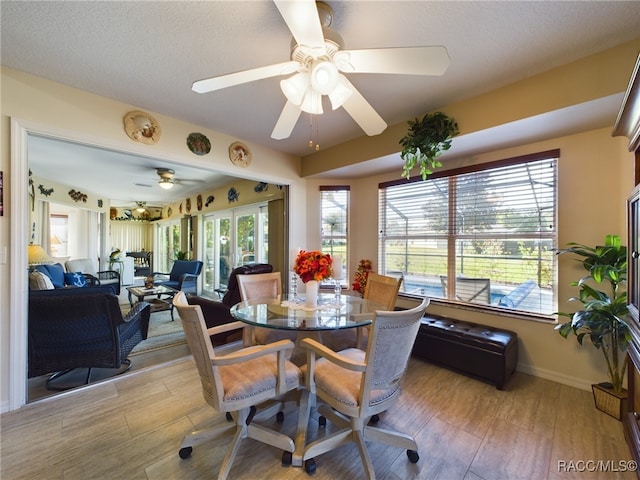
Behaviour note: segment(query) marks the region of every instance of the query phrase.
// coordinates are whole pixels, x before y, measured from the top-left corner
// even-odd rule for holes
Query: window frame
[[[349,259],[349,233],[350,211],[350,185],[330,185],[332,186],[319,185],[320,197],[320,239],[321,251],[325,253],[341,255],[341,259],[343,267],[342,272],[342,276],[339,280],[340,286],[348,288],[349,284],[348,257]],[[344,217],[344,231],[338,233],[332,232],[327,234],[324,227],[325,223],[325,195],[329,192],[346,192],[346,201]],[[337,239],[344,242],[344,248],[340,247],[337,251],[326,246],[325,243],[330,244]]]
[[[448,185],[455,184],[455,179],[464,175],[547,160],[554,161],[555,168],[553,173],[554,189],[552,193],[553,211],[553,222],[549,230],[540,233],[540,237],[552,245],[547,251],[547,264],[538,258],[537,269],[550,265],[549,288],[544,293],[546,300],[542,301],[543,293],[539,294],[539,311],[497,305],[490,301],[485,304],[465,302],[455,298],[451,288],[443,281],[444,297],[432,296],[432,301],[477,310],[489,310],[495,313],[504,313],[513,316],[521,316],[538,318],[548,321],[553,320],[553,312],[557,309],[558,287],[557,283],[558,265],[554,255],[558,240],[558,167],[560,156],[560,149],[554,149],[537,153],[445,170],[435,171],[425,182],[447,179],[454,179]],[[408,180],[397,180],[379,183],[379,228],[378,261],[381,273],[404,276],[405,272],[398,272],[388,265],[389,259],[387,244],[392,238],[396,240],[401,239],[402,235],[388,235],[386,203],[387,188],[423,182],[419,175]],[[423,240],[432,240],[438,236],[440,242],[446,242],[445,256],[446,260],[446,282],[451,285],[450,278],[455,282],[457,268],[456,264],[459,254],[456,250],[456,242],[469,237],[468,233],[460,232],[455,223],[456,214],[452,210],[452,201],[447,190],[448,211],[447,215],[448,223],[442,234],[424,235]],[[401,289],[401,294],[409,297],[421,295],[416,293],[407,292]],[[515,233],[504,234],[503,239],[515,238],[519,235]],[[406,237],[407,244],[412,236],[408,231]],[[429,274],[435,276],[435,271]],[[405,258],[409,252],[404,253]],[[481,233],[478,238],[483,238]]]

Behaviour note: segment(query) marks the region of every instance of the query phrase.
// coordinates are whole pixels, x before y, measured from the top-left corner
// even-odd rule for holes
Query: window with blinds
[[[555,290],[556,268],[554,251],[556,247],[557,189],[557,160],[560,152],[555,150],[467,168],[433,174],[427,181],[396,182],[379,185],[380,211],[379,263],[384,273],[403,277],[402,290],[408,294],[426,295],[451,301],[551,315],[556,309]]]
[[[342,285],[348,285],[349,276],[347,270],[348,260],[347,256],[348,252],[348,242],[349,186],[320,186],[321,204],[321,238],[322,252],[331,254],[333,256],[338,256],[343,266],[339,280]]]

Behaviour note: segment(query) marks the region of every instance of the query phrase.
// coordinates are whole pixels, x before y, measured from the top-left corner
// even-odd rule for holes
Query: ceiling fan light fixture
[[[312,88],[308,88],[303,100],[300,106],[300,109],[305,112],[318,115],[323,113],[322,104],[322,95],[316,91]]]
[[[172,178],[161,178],[158,182],[159,186],[163,189],[168,190],[174,187],[174,182]]]
[[[340,73],[339,79],[335,87],[328,95],[331,102],[332,107],[333,111],[340,107],[350,98],[354,91],[349,87],[349,84],[345,77]]]
[[[297,73],[291,77],[283,80],[280,83],[281,89],[287,100],[296,105],[301,105],[305,94],[309,87],[310,84],[309,73]]]
[[[323,60],[314,64],[311,70],[310,81],[314,90],[322,95],[326,95],[333,91],[339,82],[339,73],[337,67],[329,61]]]

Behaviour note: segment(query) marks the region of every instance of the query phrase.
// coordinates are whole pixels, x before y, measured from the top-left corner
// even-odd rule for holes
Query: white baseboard
[[[529,365],[519,363],[517,367],[517,371],[535,376],[541,378],[549,380],[565,385],[587,391],[591,391],[591,386],[594,382],[590,380],[577,378],[546,369],[543,369]]]

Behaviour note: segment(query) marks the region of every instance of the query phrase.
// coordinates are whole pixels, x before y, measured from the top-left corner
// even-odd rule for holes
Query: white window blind
[[[402,182],[380,185],[380,264],[384,273],[404,277],[403,290],[407,293],[421,294],[453,301],[547,314],[555,312],[555,290],[556,266],[553,252],[556,246],[556,169],[558,150],[492,163],[470,169],[435,174],[426,181]]]

